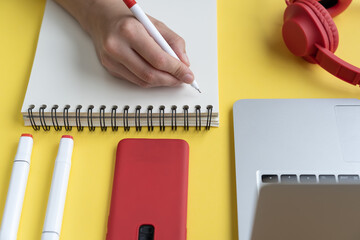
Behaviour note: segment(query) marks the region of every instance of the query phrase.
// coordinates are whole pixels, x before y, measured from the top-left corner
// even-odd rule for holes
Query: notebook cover
[[[187,199],[188,183],[188,169],[189,149],[188,144],[184,140],[168,139],[125,139],[119,142],[117,150],[113,187],[108,225],[107,238],[109,240],[115,239],[138,240],[139,229],[141,225],[152,225],[154,228],[154,240],[168,239],[177,240],[186,240]]]

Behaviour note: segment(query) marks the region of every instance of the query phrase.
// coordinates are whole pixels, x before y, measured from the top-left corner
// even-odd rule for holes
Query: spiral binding
[[[105,108],[106,108],[105,106],[101,106],[100,109],[100,113],[99,118],[101,131],[106,131],[107,129],[107,127],[105,121]]]
[[[41,126],[42,127],[44,131],[48,131],[50,130],[50,126],[47,126],[46,124],[44,110],[46,107],[46,105],[42,105],[39,109],[40,122]]]
[[[205,130],[210,130],[211,124],[212,111],[213,107],[212,105],[208,105],[207,108],[207,120],[205,128]]]
[[[148,106],[147,111],[147,121],[148,131],[153,131],[154,127],[153,126],[153,121],[152,112],[153,106]]]
[[[124,108],[123,115],[123,121],[124,131],[129,131],[130,129],[128,122],[128,116],[129,106],[125,106]]]
[[[164,109],[165,111],[165,106],[160,106],[159,109],[159,123],[160,131],[165,131],[165,116]]]
[[[189,108],[186,104],[183,108],[184,112],[184,130],[187,131],[189,130],[189,123],[188,110]]]
[[[116,123],[117,119],[116,115],[116,111],[118,107],[117,106],[113,106],[111,112],[111,123],[112,131],[118,131],[118,127]]]
[[[199,131],[201,131],[201,106],[197,105],[195,106],[196,118],[196,127],[195,129]]]
[[[58,106],[56,105],[52,107],[51,112],[51,117],[54,129],[56,130],[54,131],[59,131],[63,128],[60,126],[59,126],[56,113],[58,108]]]
[[[77,105],[75,118],[76,122],[76,126],[78,131],[83,131],[83,128],[85,127],[81,126],[80,111],[82,107],[80,104],[78,107]]]
[[[40,126],[37,125],[34,118],[33,109],[36,107],[32,105],[28,108],[28,114],[31,125],[36,132],[41,128],[45,131],[49,131],[51,127],[46,124],[45,117],[45,113],[46,105],[42,105],[39,109]],[[57,110],[59,106],[55,105],[51,109],[51,118],[53,127],[56,131],[60,131],[62,128],[58,122]],[[63,124],[66,131],[71,131],[72,127],[69,122],[69,112],[70,106],[66,105],[63,110]],[[111,110],[111,127],[112,131],[118,131],[117,120],[118,122],[117,113],[118,106],[113,106]],[[95,131],[95,127],[93,123],[93,112],[94,106],[92,105],[87,108],[87,123],[89,131]],[[153,120],[153,106],[148,106],[146,115],[148,131],[154,131]],[[105,112],[105,107],[103,104],[100,108],[99,118],[101,131],[107,131]],[[171,131],[177,131],[177,106],[171,106]],[[129,106],[125,106],[123,110],[123,123],[124,131],[130,131],[129,118]],[[195,118],[196,124],[195,128],[197,131],[201,131],[201,105],[195,105]],[[165,106],[159,106],[159,125],[160,131],[165,131]],[[136,131],[142,131],[140,109],[141,111],[141,106],[137,106],[135,109],[135,127]],[[84,127],[81,124],[81,118],[80,114],[82,106],[80,105],[76,107],[75,116],[76,127],[78,131],[83,131]],[[183,108],[184,131],[189,131],[189,106],[185,105]],[[209,105],[207,107],[207,113],[205,130],[209,130],[211,126],[211,122],[213,106]]]
[[[141,131],[142,127],[141,128],[140,118],[140,114],[141,106],[136,106],[135,111],[135,125],[136,131]]]
[[[33,105],[28,108],[28,113],[31,125],[35,131],[36,131],[40,130],[40,126],[38,126],[36,125],[32,111],[33,108],[34,110],[34,106]]]
[[[93,124],[92,109],[93,111],[94,106],[91,105],[91,107],[90,105],[87,111],[87,117],[88,127],[89,131],[95,131],[95,126],[94,128]]]
[[[72,130],[72,126],[70,126],[69,121],[68,111],[70,107],[71,106],[67,105],[64,108],[63,113],[64,127],[66,131],[70,131]]]
[[[174,130],[172,131],[177,130],[177,126],[176,111],[177,107],[176,106],[172,106],[171,109],[171,129]]]

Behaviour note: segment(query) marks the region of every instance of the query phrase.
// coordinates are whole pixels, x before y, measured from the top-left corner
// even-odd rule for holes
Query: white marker
[[[172,56],[180,61],[180,60],[176,54],[163,37],[151,21],[140,7],[136,2],[135,0],[123,0],[124,2],[134,15],[142,24],[148,32],[151,37],[156,41],[163,50]],[[195,79],[191,84],[191,86],[201,93],[201,92],[197,83]]]
[[[1,228],[0,231],[0,240],[16,240],[19,223],[20,218],[21,214],[25,191],[27,183],[30,165],[30,160],[33,144],[33,139],[31,134],[22,134],[19,143],[13,166],[5,207],[3,215]]]
[[[61,138],[58,152],[55,163],[50,192],[48,201],[46,215],[41,240],[58,240],[60,236],[63,214],[65,202],[69,176],[71,164],[71,159],[73,148],[74,142],[72,136],[65,135]]]

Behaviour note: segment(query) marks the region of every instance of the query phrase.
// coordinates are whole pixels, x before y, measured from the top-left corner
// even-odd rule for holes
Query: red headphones
[[[360,84],[360,69],[348,63],[333,54],[337,48],[339,40],[338,32],[335,24],[332,19],[346,9],[352,0],[324,0],[320,1],[310,0],[286,0],[287,6],[284,15],[284,22],[282,30],[283,39],[287,47],[294,55],[302,57],[309,62],[318,64],[327,71],[337,77],[351,84],[355,85]]]

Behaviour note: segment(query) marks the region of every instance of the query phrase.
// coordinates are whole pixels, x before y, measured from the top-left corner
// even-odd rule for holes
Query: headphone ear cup
[[[336,50],[338,43],[338,31],[330,15],[324,7],[319,3],[313,0],[296,0],[288,4],[284,14],[284,23],[282,31],[284,41],[288,48],[294,55],[303,57],[310,62],[315,62],[314,57],[317,51],[315,44],[317,44],[333,52]]]
[[[329,49],[329,42],[328,35],[323,25],[320,21],[317,16],[311,8],[300,2],[296,1],[294,2],[290,2],[284,13],[284,23],[282,29],[282,33],[283,39],[287,47],[294,55],[303,57],[310,62],[315,62],[309,56],[314,56],[317,50],[315,46],[316,43],[322,46],[327,49]]]

